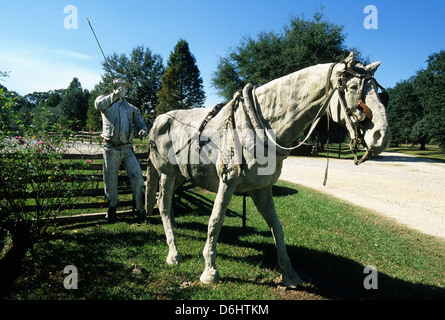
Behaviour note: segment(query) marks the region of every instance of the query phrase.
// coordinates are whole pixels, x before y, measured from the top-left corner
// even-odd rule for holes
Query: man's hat
[[[128,87],[126,88],[130,87],[130,83],[127,81],[123,79],[118,79],[114,80],[112,84],[113,88],[115,88],[123,86]]]

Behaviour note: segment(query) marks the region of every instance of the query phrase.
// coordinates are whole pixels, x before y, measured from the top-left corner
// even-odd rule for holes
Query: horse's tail
[[[158,190],[159,184],[159,173],[153,165],[150,157],[151,155],[151,143],[149,149],[147,170],[146,185],[145,202],[147,215],[148,217],[152,216],[153,209],[156,203],[156,198]]]

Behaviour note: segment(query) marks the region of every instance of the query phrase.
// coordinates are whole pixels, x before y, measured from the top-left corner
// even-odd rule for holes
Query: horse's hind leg
[[[172,199],[174,190],[175,182],[175,175],[167,175],[163,173],[160,175],[159,194],[159,202],[158,200],[159,209],[163,224],[167,242],[169,249],[169,253],[167,257],[167,263],[173,265],[178,264],[182,259],[176,245],[176,241],[174,231],[172,216]]]
[[[263,189],[253,191],[249,193],[259,211],[267,223],[271,230],[277,250],[278,264],[282,272],[283,282],[287,288],[296,288],[301,281],[299,276],[292,267],[287,252],[284,239],[284,235],[282,227],[277,215],[274,204],[272,191],[272,187],[268,187]]]

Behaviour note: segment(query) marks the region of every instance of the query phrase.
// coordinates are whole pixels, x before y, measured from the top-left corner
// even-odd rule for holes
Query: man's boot
[[[146,211],[142,209],[143,210],[138,210],[137,215],[137,219],[138,223],[142,223],[141,224],[145,223],[149,223],[149,221],[147,217]]]
[[[107,214],[107,216],[105,217],[108,222],[111,223],[116,221],[116,208],[114,207],[109,207]]]

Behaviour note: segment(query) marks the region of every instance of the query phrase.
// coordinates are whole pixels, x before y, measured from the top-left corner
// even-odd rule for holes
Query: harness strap
[[[193,142],[194,138],[198,141],[200,140],[200,136],[208,122],[221,111],[221,109],[226,105],[222,103],[221,104],[217,104],[207,115],[203,120],[199,126],[197,134],[190,138],[189,139],[186,144],[175,153],[176,157],[178,155]],[[233,110],[233,105],[237,102],[238,98],[238,95],[235,100],[233,102],[231,107]]]

